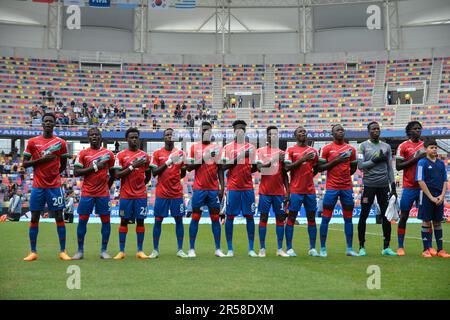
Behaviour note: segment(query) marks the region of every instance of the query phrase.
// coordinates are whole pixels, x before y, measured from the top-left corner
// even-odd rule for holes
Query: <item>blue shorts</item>
[[[323,205],[325,209],[325,207],[334,208],[337,202],[338,198],[339,198],[342,205],[350,206],[354,206],[353,191],[353,189],[341,190],[335,190],[327,189],[323,200]]]
[[[229,190],[227,195],[226,214],[229,215],[238,216],[242,212],[243,215],[254,215],[256,207],[255,203],[255,199],[254,190],[247,190],[243,191],[233,190]]]
[[[420,191],[419,194],[419,203],[418,214],[417,218],[427,222],[432,221],[439,221],[439,222],[443,220],[444,212],[444,206],[443,202],[442,204],[438,206],[429,199],[423,192],[424,191]]]
[[[289,209],[288,207],[289,212],[299,212],[301,209],[302,203],[304,207],[306,212],[314,212],[314,214],[317,210],[316,194],[291,194],[289,202]]]
[[[270,208],[272,207],[274,214],[277,215],[284,214],[284,209],[283,204],[284,200],[284,196],[280,195],[266,195],[260,194],[259,197],[258,212],[259,214],[264,213],[270,213]]]
[[[107,195],[106,197],[81,197],[80,200],[78,207],[77,212],[80,215],[89,215],[93,213],[94,208],[95,206],[95,213],[99,215],[109,215],[110,213],[110,207],[109,203],[110,199]]]
[[[47,204],[48,210],[51,211],[64,210],[65,206],[64,193],[61,187],[57,188],[32,188],[31,194],[29,202],[30,211],[43,211],[45,207],[45,204]]]
[[[404,188],[402,192],[402,196],[400,202],[400,210],[404,212],[409,212],[411,209],[415,201],[417,208],[419,205],[419,199],[420,189]]]
[[[185,211],[184,207],[183,198],[179,198],[169,199],[156,197],[155,201],[154,212],[154,216],[157,217],[168,217],[169,210],[172,217],[180,216],[183,216]]]
[[[147,198],[141,199],[120,199],[119,204],[119,217],[130,220],[144,220],[147,216]]]
[[[206,206],[209,208],[214,208],[219,209],[220,207],[220,202],[218,197],[218,193],[220,193],[216,190],[194,190],[193,192],[192,203],[192,208],[198,209],[204,206]]]

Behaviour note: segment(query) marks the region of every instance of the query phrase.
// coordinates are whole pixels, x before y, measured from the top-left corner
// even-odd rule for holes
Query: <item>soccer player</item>
[[[66,168],[68,155],[66,143],[63,139],[53,136],[53,130],[57,119],[53,113],[45,113],[42,118],[43,133],[39,136],[29,139],[23,155],[23,168],[33,167],[33,181],[31,194],[29,203],[31,214],[31,220],[29,230],[29,236],[31,252],[23,261],[33,261],[38,259],[37,250],[37,239],[39,227],[39,221],[41,213],[47,204],[48,210],[54,213],[60,245],[60,249],[59,258],[63,260],[72,260],[65,250],[66,240],[66,230],[63,215],[63,209],[65,208],[64,193],[61,187],[61,174]]]
[[[441,222],[443,218],[445,196],[447,189],[447,174],[444,162],[437,158],[437,142],[433,139],[427,139],[424,144],[426,151],[426,157],[419,160],[417,164],[416,180],[421,188],[418,218],[422,220],[422,236],[424,249],[422,256],[426,258],[430,258],[434,256],[438,256],[444,258],[449,258],[450,254],[446,253],[443,249],[443,234]],[[437,252],[432,247],[432,233],[431,220],[433,223],[435,238],[437,245]]]
[[[254,146],[246,141],[245,133],[247,124],[242,120],[235,120],[232,125],[235,136],[234,141],[224,146],[222,151],[223,171],[228,170],[227,177],[227,188],[228,192],[227,197],[225,230],[228,249],[227,257],[234,257],[232,241],[234,218],[242,213],[246,219],[247,227],[247,233],[249,244],[249,256],[254,257],[259,257],[254,250],[254,240],[255,226],[254,222],[255,204],[255,198],[253,186],[252,173],[258,171],[255,163],[256,151]]]
[[[184,164],[184,152],[174,147],[173,133],[174,131],[172,128],[164,129],[164,147],[154,151],[151,165],[153,177],[157,177],[155,206],[154,207],[155,222],[153,232],[153,241],[154,249],[149,258],[157,258],[159,255],[159,241],[161,233],[163,219],[168,216],[169,210],[176,223],[175,227],[178,249],[177,256],[183,258],[187,257],[182,248],[184,236],[184,228],[182,219],[184,214],[183,191],[181,180],[186,174],[186,167]]]
[[[383,246],[382,255],[393,256],[397,255],[393,250],[389,248],[391,233],[391,224],[387,219],[385,215],[389,203],[389,199],[391,195],[397,196],[393,169],[392,166],[392,157],[390,145],[380,140],[380,125],[376,122],[370,122],[367,127],[370,137],[370,139],[360,144],[358,149],[358,167],[363,173],[363,185],[364,187],[361,202],[361,211],[358,226],[358,234],[360,246],[359,256],[366,256],[365,245],[365,241],[366,221],[376,196],[378,204],[380,208],[380,215],[382,219],[382,226],[384,241]]]
[[[353,230],[352,215],[354,206],[353,193],[352,176],[357,169],[356,152],[355,148],[344,142],[345,130],[341,125],[337,124],[332,127],[333,142],[323,147],[321,156],[319,160],[320,163],[318,167],[318,171],[327,171],[326,191],[323,202],[323,209],[322,220],[320,228],[320,238],[321,244],[320,257],[327,257],[326,242],[329,222],[331,219],[334,208],[339,197],[343,209],[344,229],[346,238],[347,250],[346,252],[347,256],[359,256],[352,248],[353,236]]]
[[[284,152],[278,148],[279,136],[277,126],[270,126],[266,128],[267,146],[261,148],[257,150],[257,167],[261,174],[261,179],[259,189],[259,198],[258,211],[260,214],[259,231],[260,245],[259,257],[266,257],[265,240],[266,237],[267,223],[271,207],[274,212],[276,220],[277,252],[277,256],[290,257],[282,249],[284,233],[284,228],[285,214],[283,202],[287,203],[289,198],[289,180],[286,171],[283,167],[283,161],[285,156]]]
[[[114,171],[113,169],[115,162],[114,154],[101,146],[102,138],[100,130],[97,127],[88,129],[89,148],[81,150],[74,165],[74,176],[83,176],[83,182],[81,190],[81,196],[78,208],[79,221],[77,229],[78,247],[78,251],[71,259],[76,260],[83,259],[84,253],[84,239],[86,234],[89,217],[95,207],[95,213],[100,216],[102,224],[101,231],[102,239],[100,259],[111,259],[111,257],[107,252],[107,247],[111,230],[110,221],[110,209],[109,205],[110,197],[110,188],[114,180]]]
[[[220,248],[221,234],[220,220],[219,216],[220,210],[220,204],[223,198],[224,192],[224,174],[220,164],[218,164],[221,151],[220,147],[216,144],[211,142],[211,123],[207,121],[203,121],[201,127],[201,134],[202,142],[191,145],[188,164],[186,165],[187,171],[195,170],[195,179],[193,187],[192,208],[192,212],[191,221],[189,229],[190,243],[190,249],[187,257],[192,258],[196,257],[195,248],[195,242],[198,231],[198,227],[202,212],[200,207],[207,206],[209,211],[212,225],[212,231],[214,238],[216,250],[215,255],[220,258],[225,256]]]
[[[118,153],[116,157],[114,166],[116,179],[120,179],[120,189],[119,214],[121,218],[119,230],[119,241],[120,251],[113,259],[118,260],[125,259],[125,248],[126,238],[128,231],[128,225],[130,221],[136,221],[137,247],[136,257],[139,259],[147,259],[148,257],[143,251],[143,245],[145,232],[144,221],[147,216],[147,183],[151,180],[150,155],[139,149],[140,143],[140,131],[136,128],[129,128],[126,132],[126,137],[128,144],[128,148]]]
[[[287,255],[292,256],[297,256],[292,247],[292,241],[295,223],[297,215],[303,203],[306,212],[308,227],[308,232],[310,244],[308,254],[311,256],[319,256],[316,249],[316,241],[317,229],[315,219],[317,209],[316,192],[313,179],[318,171],[318,151],[307,145],[307,131],[303,126],[299,126],[293,133],[297,141],[295,145],[287,149],[287,157],[285,161],[285,165],[286,171],[290,171],[291,182],[290,182],[291,194],[288,211],[289,211],[286,229]]]
[[[397,152],[396,163],[396,170],[399,171],[403,170],[403,187],[402,196],[400,202],[400,218],[398,226],[398,248],[397,253],[400,257],[405,255],[404,244],[406,229],[406,225],[410,211],[414,202],[418,205],[419,199],[419,193],[420,189],[419,184],[415,181],[415,177],[417,166],[417,162],[422,158],[426,157],[426,153],[423,147],[423,142],[420,138],[422,129],[421,123],[417,121],[412,121],[407,124],[405,129],[408,140],[399,145]]]

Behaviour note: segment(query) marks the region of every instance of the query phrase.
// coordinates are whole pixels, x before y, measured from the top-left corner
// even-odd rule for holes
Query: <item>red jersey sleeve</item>
[[[75,166],[77,167],[84,168],[85,164],[84,163],[85,156],[84,158],[85,151],[83,150],[81,150],[77,157],[75,162],[74,165]]]
[[[67,145],[65,140],[61,139],[61,148],[59,152],[60,157],[64,158],[65,157],[69,157],[68,151],[67,149]]]
[[[355,163],[357,162],[356,155],[356,149],[354,147],[350,147],[352,148],[352,152],[350,157],[350,161],[351,163]]]
[[[150,164],[150,167],[154,168],[158,168],[160,166],[159,162],[158,151],[157,149],[156,152],[155,150],[152,156],[152,160]]]
[[[406,145],[403,143],[398,147],[397,154],[396,158],[402,160],[404,160],[406,157],[405,150],[404,146]]]
[[[30,139],[27,144],[25,151],[24,150],[23,156],[31,159],[32,158],[33,148],[34,150],[34,145],[33,140]]]
[[[321,152],[321,154],[319,160],[320,162],[324,163],[328,162],[329,150],[329,148],[327,144],[326,146],[324,146]]]

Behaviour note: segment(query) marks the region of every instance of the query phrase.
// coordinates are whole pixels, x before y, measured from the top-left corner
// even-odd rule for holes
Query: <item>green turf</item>
[[[367,257],[345,257],[343,225],[330,225],[327,259],[306,256],[308,240],[305,226],[295,226],[294,246],[299,256],[295,258],[276,257],[275,226],[269,224],[267,235],[267,258],[251,258],[247,256],[247,241],[245,225],[235,225],[234,235],[235,258],[214,258],[214,248],[210,225],[200,225],[197,243],[197,259],[177,259],[174,225],[164,225],[160,245],[160,258],[153,260],[138,260],[134,257],[136,245],[134,226],[130,226],[126,247],[127,257],[124,261],[99,260],[100,224],[89,224],[85,247],[85,259],[81,261],[61,261],[57,259],[58,245],[55,224],[40,223],[38,243],[39,260],[31,263],[21,261],[29,251],[27,223],[8,223],[0,223],[0,241],[1,245],[0,262],[2,269],[0,276],[0,299],[448,299],[450,291],[449,260],[440,258],[426,259],[421,257],[420,225],[408,225],[407,236],[406,244],[407,257],[384,257],[380,255],[382,238],[380,225],[368,225],[367,232],[376,234],[367,234]],[[69,265],[78,265],[81,269],[81,290],[67,290],[66,282],[69,275],[66,271]],[[369,290],[366,285],[368,277],[367,267],[371,265],[378,265],[381,270],[381,289]],[[76,249],[76,224],[67,225],[68,251],[72,256]],[[113,224],[109,252],[116,255],[118,248],[118,226]],[[148,254],[152,248],[151,225],[147,225],[144,249]],[[188,248],[188,226],[185,226],[185,252]],[[396,247],[396,225],[393,229],[394,250]],[[444,236],[450,233],[449,225],[444,225]],[[224,231],[222,226],[222,245],[226,249]],[[357,233],[355,225],[354,243],[356,248]],[[258,239],[254,247],[259,248]]]

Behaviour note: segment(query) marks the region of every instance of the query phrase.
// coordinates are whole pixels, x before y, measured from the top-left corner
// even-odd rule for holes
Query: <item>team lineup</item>
[[[170,215],[174,218],[177,243],[177,256],[184,258],[196,258],[195,245],[203,206],[208,208],[217,257],[233,257],[233,227],[235,217],[242,215],[246,220],[249,257],[266,257],[266,236],[269,212],[274,211],[277,246],[276,256],[293,257],[297,255],[293,247],[294,225],[302,204],[306,212],[309,241],[308,256],[327,257],[327,237],[330,220],[338,200],[342,204],[347,256],[366,256],[365,244],[366,220],[376,197],[381,212],[383,239],[381,254],[385,256],[404,256],[406,227],[409,214],[414,202],[419,209],[418,218],[422,220],[423,258],[435,257],[450,258],[443,248],[442,225],[447,178],[444,162],[437,158],[437,144],[433,139],[421,140],[422,125],[416,121],[409,122],[405,129],[408,139],[399,146],[395,162],[396,170],[403,170],[403,189],[400,205],[400,219],[398,225],[398,250],[390,249],[391,223],[386,217],[390,197],[397,197],[391,149],[390,145],[380,140],[380,124],[371,121],[367,126],[369,138],[358,146],[358,150],[345,142],[345,129],[340,125],[333,125],[332,130],[333,141],[322,148],[321,152],[308,145],[306,129],[301,125],[293,131],[296,144],[283,151],[278,146],[279,138],[277,126],[266,127],[267,145],[258,149],[246,139],[247,123],[237,119],[233,124],[234,140],[222,147],[215,142],[211,133],[212,125],[206,121],[201,124],[200,133],[201,141],[194,143],[187,151],[175,147],[174,130],[170,128],[164,130],[164,146],[150,155],[140,149],[140,131],[136,128],[129,128],[125,135],[129,147],[115,154],[102,146],[101,131],[95,127],[88,129],[89,147],[79,152],[74,165],[74,175],[83,179],[78,210],[79,219],[77,230],[78,251],[71,258],[66,251],[66,230],[63,215],[64,193],[61,187],[61,173],[66,169],[68,154],[66,142],[53,134],[56,121],[55,114],[47,113],[42,117],[43,134],[29,140],[23,155],[23,167],[33,167],[33,182],[30,200],[31,219],[29,229],[30,252],[24,261],[38,260],[37,245],[40,215],[46,207],[54,213],[60,245],[59,258],[63,260],[78,260],[84,258],[84,240],[90,215],[95,211],[101,218],[101,259],[125,260],[125,248],[129,221],[136,221],[137,249],[136,258],[141,259],[158,258],[163,219]],[[110,214],[110,189],[115,180],[120,180],[119,225],[119,251],[113,258],[107,251],[111,231]],[[153,250],[148,256],[143,249],[147,211],[147,185],[153,177],[157,178],[155,194],[153,237]],[[195,172],[192,201],[192,213],[189,229],[189,251],[183,252],[184,230],[183,219],[185,215],[182,180],[191,171]],[[353,214],[354,204],[352,176],[358,168],[363,174],[363,189],[358,227],[359,252],[353,250]],[[320,248],[316,248],[317,236],[316,215],[317,209],[314,176],[326,170],[326,191],[323,201],[323,210],[319,231]],[[258,208],[259,218],[258,232],[260,245],[259,253],[255,252],[255,194],[252,175],[255,171],[261,173]],[[221,221],[225,219],[225,235],[228,252],[224,253],[221,248]],[[225,197],[226,201],[225,217],[221,215],[220,208]],[[437,248],[432,246],[433,229]]]

